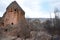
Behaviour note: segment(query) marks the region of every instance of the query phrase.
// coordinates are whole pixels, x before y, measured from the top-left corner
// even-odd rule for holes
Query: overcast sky
[[[16,0],[14,1],[18,1],[17,2],[22,8],[25,12],[25,17],[30,18],[49,18],[50,16],[50,12],[51,14],[51,16],[54,17],[54,13],[53,12],[55,7],[56,7],[60,8],[60,0]],[[0,0],[0,16],[3,16],[4,12],[5,12],[8,5],[13,1],[15,0]]]

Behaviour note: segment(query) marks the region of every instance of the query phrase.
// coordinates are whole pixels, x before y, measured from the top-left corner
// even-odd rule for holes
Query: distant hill
[[[38,19],[42,22],[46,22],[44,21],[51,19],[49,18],[26,18],[27,21],[31,22],[36,19]]]

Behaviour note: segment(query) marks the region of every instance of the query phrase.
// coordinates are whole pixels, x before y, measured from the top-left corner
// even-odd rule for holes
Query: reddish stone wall
[[[0,26],[4,26],[2,27],[0,27],[0,30],[3,30],[1,31],[0,31],[2,34],[4,36],[14,36],[19,37],[23,38],[21,37],[26,38],[30,37],[30,30],[28,25],[25,19],[25,12],[20,8],[18,4],[14,1],[15,2],[11,2],[13,3],[9,6],[8,7],[6,10],[6,11],[2,18],[3,20],[1,24],[0,22]]]
[[[11,23],[16,24],[17,22],[17,14],[13,12],[7,12],[4,18],[4,25],[11,24]]]
[[[20,11],[21,12],[14,11],[10,12],[12,11],[7,11],[4,18],[4,24],[5,26],[9,24],[13,24],[11,25],[15,24],[16,25],[19,21],[24,20],[25,22],[25,16],[21,14],[24,12]]]

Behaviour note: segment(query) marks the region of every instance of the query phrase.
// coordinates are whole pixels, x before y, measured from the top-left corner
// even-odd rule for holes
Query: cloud
[[[34,1],[30,0],[26,0],[25,2],[24,0],[23,7],[26,13],[26,17],[27,15],[32,18],[36,18],[40,17],[40,9],[41,7],[39,5],[39,0],[32,0]]]
[[[23,5],[25,6],[23,7],[26,13],[26,17],[28,15],[29,17],[31,17],[31,18],[39,18],[42,17],[42,18],[45,17],[45,18],[49,18],[50,17],[50,15],[48,10],[50,9],[48,5],[48,8],[46,8],[47,6],[46,4],[42,4],[46,2],[40,0],[34,0],[32,1],[32,0],[26,0],[26,1],[24,1]],[[44,6],[42,7],[42,5]],[[48,4],[49,5],[49,4]],[[46,7],[45,6],[46,6]],[[44,8],[43,8],[44,7]],[[47,10],[47,11],[46,11]]]

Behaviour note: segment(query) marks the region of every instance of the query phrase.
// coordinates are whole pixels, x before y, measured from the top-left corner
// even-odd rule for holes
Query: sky
[[[11,2],[16,1],[18,1],[16,2],[20,5],[18,6],[22,6],[21,7],[25,12],[25,17],[28,18],[51,18],[49,17],[54,18],[54,9],[57,8],[55,7],[60,8],[60,0],[0,0],[0,17],[2,17],[4,13],[6,10],[6,9]]]

